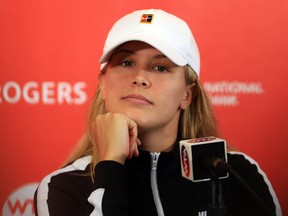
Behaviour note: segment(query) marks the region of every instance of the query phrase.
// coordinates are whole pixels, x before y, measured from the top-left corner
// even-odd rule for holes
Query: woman
[[[178,140],[198,137],[217,136],[215,121],[210,103],[199,81],[200,61],[197,45],[187,24],[182,20],[161,10],[142,10],[128,14],[115,23],[108,35],[100,62],[99,87],[95,95],[91,108],[87,132],[64,168],[58,170],[43,179],[36,193],[35,203],[36,215],[105,215],[146,215],[210,215],[209,206],[210,182],[191,182],[181,177]],[[281,214],[279,204],[271,185],[256,163],[244,154],[229,152],[228,157],[229,163],[263,199],[266,209],[232,176],[222,181],[226,215],[270,215]]]

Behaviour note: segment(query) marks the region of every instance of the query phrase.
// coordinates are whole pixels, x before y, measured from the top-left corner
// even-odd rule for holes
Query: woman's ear
[[[105,79],[105,74],[101,73],[98,77],[98,83],[101,95],[103,100],[105,100],[105,86],[106,88]]]
[[[196,91],[196,86],[194,82],[193,84],[189,85],[186,86],[185,93],[184,92],[183,98],[180,104],[180,108],[183,110],[190,106],[190,103],[191,105],[193,99],[196,92],[193,91]]]

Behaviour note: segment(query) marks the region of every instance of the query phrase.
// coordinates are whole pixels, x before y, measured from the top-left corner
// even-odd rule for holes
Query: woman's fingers
[[[141,142],[137,137],[138,133],[137,125],[135,121],[127,116],[117,113],[105,113],[107,114],[97,116],[94,125],[95,140],[98,150],[99,160],[114,160],[123,164],[127,158],[132,158],[132,156],[139,156],[138,147]]]

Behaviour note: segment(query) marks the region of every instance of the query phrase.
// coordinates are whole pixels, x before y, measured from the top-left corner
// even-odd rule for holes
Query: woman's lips
[[[131,95],[127,95],[123,97],[122,96],[122,100],[123,100],[133,103],[137,104],[142,105],[152,104],[152,102],[148,99],[145,97],[141,95],[129,94]]]

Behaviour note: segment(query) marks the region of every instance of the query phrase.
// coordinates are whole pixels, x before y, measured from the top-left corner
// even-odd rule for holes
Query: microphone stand
[[[217,173],[225,171],[234,176],[247,190],[255,199],[266,211],[266,213],[272,216],[276,215],[272,212],[272,211],[264,202],[261,198],[244,180],[241,176],[239,176],[229,164],[222,160],[218,158],[214,158],[209,162],[211,162],[210,167],[208,170],[209,173],[211,178],[211,196],[212,203],[208,207],[208,216],[225,216],[226,209],[224,205],[223,194],[222,184],[220,179],[218,178]],[[217,191],[218,193],[218,198],[217,195]]]
[[[208,205],[208,216],[225,216],[226,214],[226,208],[224,204],[223,190],[222,183],[222,182],[212,170],[209,171],[211,178],[211,204]]]

